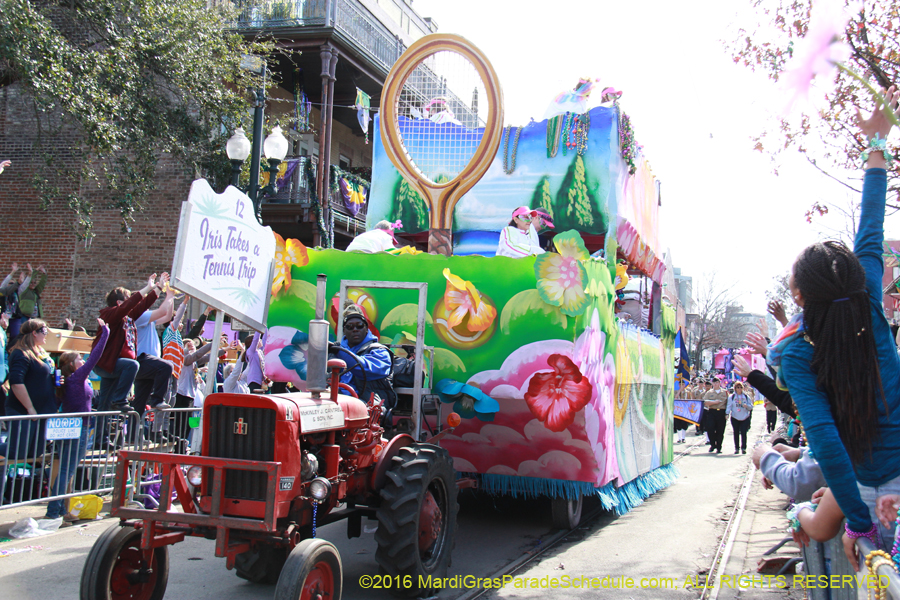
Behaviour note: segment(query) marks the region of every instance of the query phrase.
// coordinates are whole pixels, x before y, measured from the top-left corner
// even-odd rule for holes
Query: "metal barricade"
[[[822,576],[827,577],[830,582],[840,582],[840,585],[808,587],[806,591],[808,600],[855,600],[860,597],[859,588],[861,586],[865,595],[866,578],[870,577],[864,565],[859,573],[854,572],[845,554],[842,542],[842,535],[838,536],[824,543],[812,541],[809,546],[803,549],[805,575],[817,577],[812,581],[825,581]],[[900,600],[900,577],[890,564],[883,564],[877,570],[878,586],[886,591],[888,600]],[[856,541],[857,549],[863,558],[876,548],[867,538],[861,538]],[[844,585],[844,582],[850,581],[852,577],[853,585]]]
[[[115,487],[117,452],[123,448],[136,448],[144,443],[140,416],[135,412],[102,412],[64,413],[0,417],[0,509],[57,500],[85,494],[103,494],[112,492]],[[133,492],[134,472],[129,472],[128,488]]]
[[[144,412],[141,443],[131,448],[138,451],[165,454],[179,454],[200,453],[200,425],[202,409],[191,407],[189,408],[171,408],[161,409],[149,408]],[[148,508],[156,508],[164,499],[160,498],[163,475],[160,471],[158,463],[136,460],[130,463],[130,468],[134,472],[137,485],[132,499]]]

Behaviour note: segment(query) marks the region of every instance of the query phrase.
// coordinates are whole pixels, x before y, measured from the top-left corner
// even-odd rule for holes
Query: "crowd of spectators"
[[[77,466],[91,448],[110,447],[110,441],[97,442],[120,422],[109,411],[136,414],[150,441],[172,442],[177,451],[186,452],[191,431],[188,418],[176,419],[172,430],[160,426],[162,411],[171,408],[200,408],[203,402],[207,364],[213,343],[200,337],[213,308],[208,307],[183,336],[185,310],[190,298],[169,286],[169,274],[151,275],[139,291],[116,286],[106,297],[106,306],[99,309],[92,349],[87,359],[81,352],[47,352],[46,345],[51,330],[43,312],[41,296],[48,279],[44,267],[20,269],[16,263],[0,285],[0,383],[0,415],[15,416],[107,412],[103,417],[83,418],[80,439],[56,445],[54,461],[58,463],[58,474],[45,493],[64,495]],[[265,337],[255,334],[245,353],[243,343],[223,337],[219,346],[222,359],[229,350],[238,355],[239,364],[224,371],[222,363],[213,376],[222,385],[228,374],[227,391],[248,393],[266,386],[262,355]],[[6,422],[0,434],[0,463],[10,464],[39,457],[49,450],[42,421],[28,419]],[[64,512],[62,501],[54,501],[48,507],[47,518],[59,518]],[[64,329],[76,329],[74,322],[65,317]]]

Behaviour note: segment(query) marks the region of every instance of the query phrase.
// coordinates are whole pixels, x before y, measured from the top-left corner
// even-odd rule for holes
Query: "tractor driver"
[[[343,338],[340,344],[329,344],[329,353],[346,362],[349,369],[341,378],[341,382],[350,385],[357,393],[360,399],[367,402],[373,392],[381,398],[387,411],[393,408],[396,402],[396,395],[392,386],[392,356],[388,348],[378,342],[376,337],[369,331],[367,318],[360,307],[355,304],[350,304],[343,310]]]

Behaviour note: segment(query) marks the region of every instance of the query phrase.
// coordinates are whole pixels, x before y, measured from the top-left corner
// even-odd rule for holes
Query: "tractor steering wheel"
[[[345,366],[338,374],[339,379],[345,374],[349,372],[355,367],[359,367],[363,383],[363,389],[367,388],[367,379],[365,371],[359,358],[357,355],[345,348],[341,347],[337,344],[329,344],[329,354],[337,354],[337,351],[332,351],[332,347],[339,347],[341,352],[353,359],[354,364]]]

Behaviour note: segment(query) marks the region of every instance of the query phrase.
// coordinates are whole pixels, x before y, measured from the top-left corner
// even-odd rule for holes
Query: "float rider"
[[[349,368],[341,377],[341,382],[350,385],[357,393],[360,399],[366,402],[374,391],[384,402],[386,414],[396,405],[396,395],[392,386],[392,354],[387,347],[379,343],[377,339],[369,330],[369,323],[362,309],[357,304],[350,304],[343,310],[343,338],[340,344],[329,343],[329,353],[346,362]]]

